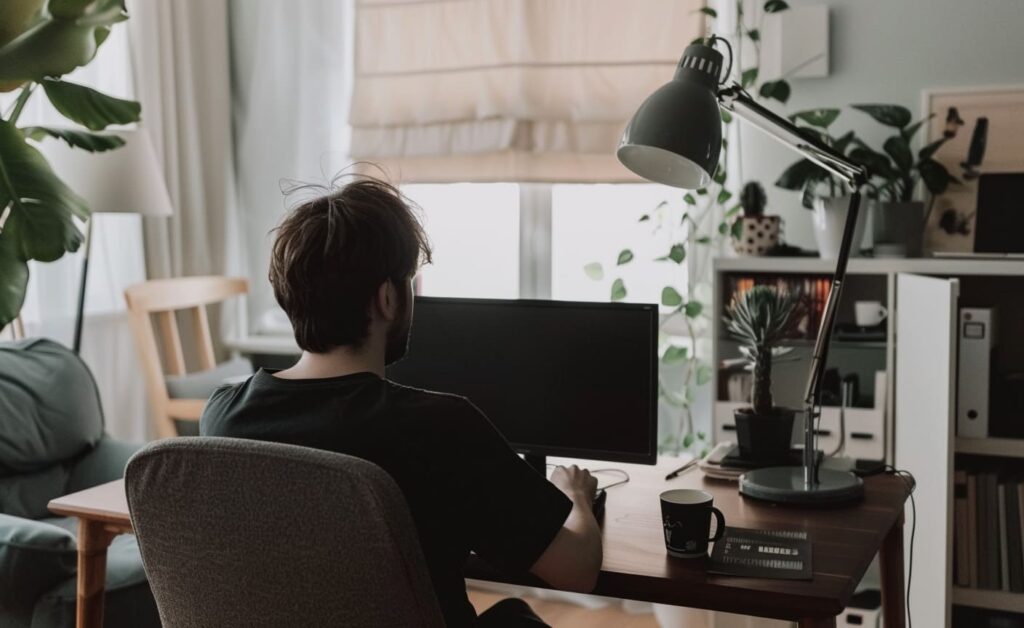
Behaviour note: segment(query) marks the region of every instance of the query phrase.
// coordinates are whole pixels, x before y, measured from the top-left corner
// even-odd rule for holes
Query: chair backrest
[[[443,626],[443,619],[429,579],[414,524],[400,490],[388,474],[372,463],[346,455],[290,445],[238,439],[197,437],[168,439],[152,443],[132,457],[125,474],[129,508],[145,566],[164,627],[297,626]]]
[[[216,364],[206,305],[248,293],[248,283],[246,279],[215,276],[202,276],[152,280],[130,286],[125,290],[130,322],[139,354],[158,434],[162,437],[177,435],[173,418],[198,419],[205,404],[206,399],[169,399],[165,376],[181,376],[186,374],[185,353],[176,317],[176,311],[187,310],[195,333],[194,346],[201,370],[213,369]],[[164,357],[163,361],[156,339],[159,331]]]

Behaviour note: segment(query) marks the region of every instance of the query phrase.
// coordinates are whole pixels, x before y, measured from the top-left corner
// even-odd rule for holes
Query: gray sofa
[[[83,360],[59,344],[46,339],[32,339],[0,344],[0,628],[72,628],[75,624],[77,543],[75,519],[53,517],[45,506],[53,498],[122,477],[125,465],[138,446],[118,442],[105,434],[103,413],[93,377]],[[127,534],[116,538],[108,553],[105,623],[107,628],[160,626],[159,617],[146,577],[135,538]]]

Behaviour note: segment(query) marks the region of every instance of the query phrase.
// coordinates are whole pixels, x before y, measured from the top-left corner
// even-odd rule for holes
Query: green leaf
[[[951,183],[959,183],[959,180],[952,176],[942,164],[932,159],[926,159],[921,162],[918,167],[922,180],[929,191],[932,195],[943,194]]]
[[[868,114],[878,122],[886,126],[902,129],[911,123],[912,114],[907,108],[897,105],[873,104],[857,104],[850,107]]]
[[[926,145],[919,151],[918,156],[920,160],[927,160],[932,158],[933,156],[942,145],[948,141],[948,138],[943,137]]]
[[[729,191],[723,188],[719,193],[717,197],[717,203],[723,205],[730,199],[732,198],[733,194]]]
[[[696,372],[696,382],[698,386],[703,386],[712,380],[712,369],[706,365],[701,365]]]
[[[89,215],[88,205],[54,174],[49,165],[37,149],[28,144],[21,132],[8,122],[0,119],[0,216],[9,211],[0,234],[0,328],[10,322],[17,314],[23,301],[28,271],[25,265],[28,260],[53,261],[59,258],[67,251],[76,251],[82,241],[82,234],[74,223],[73,216],[85,218]]]
[[[789,166],[779,177],[774,184],[778,187],[789,190],[798,191],[803,189],[808,182],[817,180],[826,175],[824,170],[812,162],[806,159],[802,159]]]
[[[724,215],[726,217],[731,217],[735,215],[741,211],[743,207],[741,203],[737,203],[726,211]]]
[[[686,259],[686,249],[684,244],[680,243],[677,243],[672,245],[668,254],[667,258],[675,263],[680,264]]]
[[[42,85],[53,106],[65,117],[92,130],[101,130],[112,124],[127,124],[139,121],[141,108],[138,102],[116,98],[105,94],[88,87],[64,81],[52,79],[43,79]]]
[[[898,176],[887,156],[864,146],[860,146],[851,150],[848,156],[854,162],[867,168],[870,176],[880,176],[886,178],[892,178]]]
[[[682,304],[682,297],[676,289],[670,286],[667,286],[663,288],[661,295],[661,304],[667,307],[676,307]]]
[[[72,147],[81,149],[91,152],[101,152],[117,148],[125,144],[125,140],[116,134],[104,133],[94,133],[67,128],[33,126],[20,129],[28,138],[39,142],[46,137],[61,139]]]
[[[662,362],[666,364],[674,363],[686,360],[688,356],[688,351],[687,347],[677,346],[673,345],[668,347],[662,357]]]
[[[37,12],[26,21],[24,15],[14,16],[16,32],[8,31],[8,25],[4,24],[0,31],[6,31],[0,51],[0,81],[15,83],[64,75],[90,62],[109,33],[110,26],[127,18],[123,0],[96,0],[82,13],[83,0],[55,0],[44,12]],[[8,20],[10,11],[19,12],[21,3],[13,4],[8,0],[3,3],[3,21]],[[8,37],[16,33],[14,37],[7,41]],[[55,5],[58,13],[53,11]]]
[[[735,239],[740,239],[742,235],[743,222],[737,218],[732,224],[730,230],[730,235]]]
[[[627,291],[624,283],[621,278],[614,279],[611,289],[611,293],[610,297],[612,301],[619,301],[623,299],[627,296]]]
[[[909,172],[913,165],[913,158],[909,144],[905,138],[901,135],[895,135],[888,138],[883,145],[885,152],[892,158],[893,162],[900,171]]]
[[[761,97],[766,98],[775,99],[782,103],[787,103],[791,93],[791,88],[788,82],[782,78],[778,80],[766,82],[762,84],[759,92]]]
[[[713,8],[707,7],[703,7],[695,11],[709,16],[713,18],[717,18],[718,16],[717,12]]]
[[[684,310],[685,315],[689,318],[695,318],[699,316],[703,311],[703,304],[698,301],[694,300],[687,303]]]
[[[728,223],[724,222],[719,223],[718,228],[718,232],[722,235],[726,235],[729,231],[730,227],[729,227]]]
[[[645,222],[650,220],[650,216],[648,214],[644,214],[639,218],[638,222]]]
[[[622,265],[627,263],[633,260],[634,256],[633,252],[629,249],[623,249],[619,254],[617,260],[617,265]]]
[[[690,193],[686,193],[683,198],[684,202],[689,205],[694,205],[696,204],[696,200],[694,196]]]
[[[698,238],[697,237],[696,243],[704,245],[712,243],[711,242],[711,238],[708,236],[702,236]]]
[[[756,83],[759,72],[759,67],[754,67],[746,70],[741,73],[741,84],[744,89]]]
[[[705,187],[706,188],[701,188],[697,190],[696,191],[697,195],[702,196],[708,194],[707,188]]]
[[[728,124],[732,122],[733,118],[731,113],[725,110],[720,111],[722,122]],[[727,138],[723,138],[723,146],[727,146]]]
[[[909,143],[922,125],[935,116],[932,114],[922,119],[905,128],[900,131],[902,135]]]
[[[693,445],[694,441],[694,436],[691,432],[685,435],[683,442],[683,448],[688,449]]]
[[[760,42],[760,33],[758,29],[751,29],[747,31],[747,35],[751,41],[756,42]]]
[[[602,264],[598,262],[593,262],[585,265],[584,270],[585,274],[592,280],[602,280],[604,277],[604,272]]]
[[[776,13],[788,9],[789,5],[783,0],[767,0],[764,4],[764,11],[767,13]]]
[[[718,167],[712,178],[714,182],[720,185],[724,185],[727,179],[727,174],[726,170],[722,167]]]
[[[703,441],[707,439],[707,436],[705,432],[699,431],[698,430],[697,435],[698,440]]]
[[[821,108],[797,112],[791,116],[791,120],[802,120],[808,124],[815,127],[826,129],[840,116],[840,110],[835,108]]]

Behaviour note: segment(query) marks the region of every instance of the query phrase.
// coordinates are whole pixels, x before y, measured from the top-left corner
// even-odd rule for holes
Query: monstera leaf
[[[127,18],[123,0],[51,0],[45,11],[40,8],[41,2],[27,2],[23,0],[6,0],[0,6],[0,23],[7,24],[9,19],[17,20],[23,29],[0,47],[0,81],[9,84],[18,84],[63,75],[90,62],[109,33],[110,26]]]
[[[138,122],[141,110],[137,102],[115,98],[89,88],[59,79],[63,75],[91,61],[113,25],[128,18],[122,0],[4,0],[0,4],[0,92],[22,87],[13,107],[0,120],[0,330],[16,317],[22,305],[29,275],[28,261],[50,262],[60,258],[65,252],[77,250],[84,239],[74,219],[87,219],[90,211],[85,201],[64,184],[32,142],[62,140],[74,148],[94,152],[115,149],[125,141],[110,133],[96,133],[110,126]],[[21,129],[15,125],[25,104],[35,91],[45,95],[60,114],[89,130],[32,125]]]
[[[28,274],[27,260],[50,261],[58,259],[67,251],[76,251],[82,241],[82,236],[71,216],[86,217],[90,214],[85,201],[68,188],[53,172],[39,151],[27,144],[21,132],[6,121],[0,121],[0,207],[6,208],[0,218],[0,296],[0,323],[7,323],[15,317],[22,304]]]

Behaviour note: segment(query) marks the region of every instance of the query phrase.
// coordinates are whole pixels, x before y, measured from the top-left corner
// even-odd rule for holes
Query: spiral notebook
[[[806,531],[784,530],[764,530],[727,527],[723,537],[714,544],[709,564],[708,572],[713,574],[746,577],[795,580],[812,580],[811,542]]]

